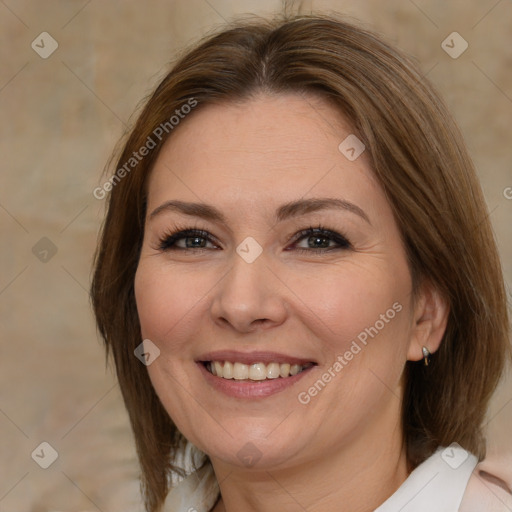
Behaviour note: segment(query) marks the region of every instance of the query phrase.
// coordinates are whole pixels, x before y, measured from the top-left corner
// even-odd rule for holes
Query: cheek
[[[348,262],[317,270],[315,273],[297,272],[288,275],[288,282],[293,283],[292,288],[298,299],[296,303],[302,303],[303,318],[310,318],[310,328],[318,338],[324,340],[329,351],[338,353],[347,349],[353,340],[360,336],[361,341],[372,339],[378,335],[390,334],[395,340],[400,332],[404,334],[407,324],[406,306],[409,302],[410,283],[409,274],[406,266],[394,268],[384,261],[376,263],[375,259],[365,261],[360,261],[356,264]]]
[[[406,359],[410,326],[410,280],[407,266],[383,263],[376,265],[374,258],[371,265],[353,265],[337,266],[331,274],[325,272],[315,278],[316,286],[310,287],[312,280],[307,278],[296,280],[297,295],[307,300],[307,304],[314,313],[308,326],[323,347],[324,364],[321,372],[304,381],[299,390],[298,401],[320,417],[328,410],[325,424],[334,429],[341,424],[365,420],[366,415],[376,413],[390,400],[394,401],[399,394],[400,379]]]
[[[190,355],[190,334],[197,326],[197,320],[194,315],[200,314],[201,300],[205,296],[204,276],[200,279],[189,273],[176,271],[161,263],[156,264],[149,258],[142,258],[136,273],[134,285],[135,296],[143,339],[149,339],[158,346],[161,355],[147,368],[154,389],[170,416],[179,428],[189,431],[190,427],[187,418],[183,416],[183,403],[190,399],[189,365],[193,364]]]
[[[210,287],[204,275],[181,270],[177,271],[160,264],[154,264],[147,259],[140,262],[135,278],[135,295],[138,313],[143,337],[150,339],[158,345],[160,349],[169,352],[180,352],[180,340],[184,339],[184,333],[189,332],[195,316],[203,305],[202,301]],[[170,344],[168,340],[174,340]]]

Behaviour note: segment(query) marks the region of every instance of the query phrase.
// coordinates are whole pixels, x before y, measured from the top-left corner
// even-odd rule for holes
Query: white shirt
[[[414,470],[393,495],[377,508],[374,512],[461,512],[470,508],[459,508],[470,480],[480,478],[474,471],[478,462],[477,458],[460,447],[456,442],[446,448],[440,448]],[[172,482],[173,486],[165,501],[164,512],[210,512],[218,499],[219,487],[211,464],[207,462],[197,471],[191,470],[193,462],[198,468],[205,459],[205,455],[188,442],[174,462],[185,469],[187,476],[182,478],[174,477]],[[479,508],[479,512],[490,511],[511,511],[508,494],[502,490],[497,490],[485,485],[498,500],[498,508]]]
[[[394,494],[375,510],[376,512],[458,512],[469,480],[478,462],[477,458],[458,445],[454,444],[447,448],[440,448],[413,471]]]

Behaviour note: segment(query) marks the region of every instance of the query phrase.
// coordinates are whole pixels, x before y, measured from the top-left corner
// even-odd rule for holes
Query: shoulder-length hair
[[[142,474],[142,484],[147,511],[158,511],[169,489],[169,471],[177,471],[172,459],[182,437],[161,404],[151,384],[146,369],[134,355],[134,350],[142,341],[134,294],[134,282],[143,236],[146,208],[146,183],[160,149],[173,132],[177,116],[191,115],[207,104],[245,100],[257,92],[318,94],[339,108],[365,146],[374,174],[385,192],[402,235],[415,287],[426,278],[449,302],[450,312],[444,339],[428,367],[409,361],[405,367],[402,424],[409,468],[416,467],[439,447],[455,441],[482,459],[486,453],[482,427],[489,400],[502,372],[508,345],[508,321],[503,276],[483,194],[460,133],[445,106],[427,80],[409,59],[372,33],[347,22],[324,16],[299,16],[288,20],[242,22],[206,39],[182,56],[149,98],[130,133],[110,181],[99,192],[109,190],[108,209],[96,257],[92,289],[92,300],[98,328],[115,362],[119,382],[134,433]]]

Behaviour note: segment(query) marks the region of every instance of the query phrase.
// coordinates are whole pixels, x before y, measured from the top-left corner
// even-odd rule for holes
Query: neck
[[[360,435],[337,450],[329,450],[329,456],[318,457],[306,463],[286,468],[269,468],[265,470],[242,470],[225,465],[219,461],[212,460],[213,465],[220,488],[222,498],[215,508],[213,512],[268,512],[276,510],[319,512],[339,512],[341,505],[344,512],[372,512],[395,492],[407,477],[407,463],[400,430],[398,427],[389,437],[382,434],[375,436]]]

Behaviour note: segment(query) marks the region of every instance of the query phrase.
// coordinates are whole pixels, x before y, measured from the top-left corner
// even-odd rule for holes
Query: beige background
[[[282,9],[280,1],[187,0],[117,1],[110,0],[26,1],[6,0],[0,2],[0,65],[1,152],[0,225],[1,229],[0,276],[1,355],[0,366],[0,511],[116,511],[139,510],[137,469],[131,435],[115,378],[105,367],[102,346],[96,335],[88,294],[92,257],[105,203],[92,197],[107,159],[138,104],[162,76],[175,51],[240,13],[268,14]],[[302,10],[334,10],[360,19],[417,58],[422,69],[437,86],[459,122],[478,168],[504,263],[507,282],[512,278],[512,199],[505,198],[507,187],[512,187],[512,2],[508,0],[468,0],[317,1],[302,3]],[[512,461],[512,446],[508,430],[512,422],[512,390],[505,384],[495,396],[489,416],[490,454],[504,454]],[[32,451],[45,440],[60,454],[53,466],[43,471],[31,458]],[[470,46],[458,59],[453,59],[442,50],[441,43],[451,32],[458,31]],[[45,30],[58,42],[58,49],[45,60],[30,47],[33,40]],[[57,253],[43,262],[32,253],[33,246],[44,236],[56,246]],[[50,250],[43,240],[38,251]]]

